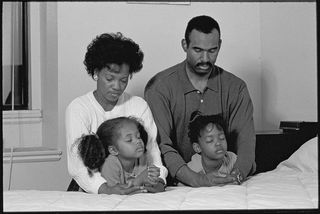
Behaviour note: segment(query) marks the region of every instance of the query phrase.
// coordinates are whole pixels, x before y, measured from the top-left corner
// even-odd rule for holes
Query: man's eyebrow
[[[196,46],[191,47],[194,49],[198,49],[208,51],[213,49],[217,49],[218,47],[219,46],[215,46],[208,49],[204,49],[200,47]]]

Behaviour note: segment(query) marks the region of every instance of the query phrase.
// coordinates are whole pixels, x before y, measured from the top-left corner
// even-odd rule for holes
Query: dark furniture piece
[[[280,124],[280,129],[275,131],[265,131],[256,133],[256,162],[257,166],[255,174],[272,170],[276,168],[279,163],[287,159],[303,144],[307,141],[316,136],[319,132],[319,124],[316,122],[308,122],[282,121]]]

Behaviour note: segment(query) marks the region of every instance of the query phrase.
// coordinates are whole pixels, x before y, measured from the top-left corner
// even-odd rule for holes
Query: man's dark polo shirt
[[[158,139],[159,147],[163,156],[165,164],[169,171],[171,176],[175,177],[177,170],[191,160],[191,156],[195,153],[188,137],[188,126],[191,113],[197,110],[205,115],[222,114],[227,125],[227,131],[228,150],[232,151],[238,155],[236,165],[243,173],[246,176],[255,164],[255,135],[253,117],[253,105],[248,91],[245,82],[239,78],[217,66],[214,69],[208,80],[207,85],[203,93],[194,88],[186,73],[186,61],[176,65],[156,74],[148,83],[145,89],[145,98],[151,108],[158,130]]]

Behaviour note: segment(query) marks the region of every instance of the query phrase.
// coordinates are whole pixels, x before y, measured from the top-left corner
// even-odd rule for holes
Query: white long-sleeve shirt
[[[78,153],[78,147],[77,140],[84,134],[96,133],[96,131],[103,121],[122,116],[133,116],[142,120],[144,126],[148,134],[147,153],[148,162],[160,168],[160,176],[166,183],[166,178],[168,173],[167,169],[163,166],[161,159],[161,154],[156,140],[157,130],[150,108],[143,98],[136,96],[132,96],[125,92],[120,97],[115,107],[110,111],[105,111],[95,98],[92,90],[86,94],[75,99],[70,103],[66,109],[65,121],[66,125],[67,159],[68,157],[68,171],[72,178],[75,179],[81,188],[90,193],[97,193],[100,186],[107,181],[102,177],[100,172],[96,172],[90,177],[87,169]]]

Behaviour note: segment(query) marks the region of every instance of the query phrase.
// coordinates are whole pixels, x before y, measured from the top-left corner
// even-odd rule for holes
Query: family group
[[[222,42],[219,24],[211,16],[201,15],[192,18],[187,24],[184,37],[181,41],[182,48],[186,54],[185,60],[157,73],[146,84],[143,97],[130,95],[125,90],[129,81],[134,74],[142,70],[144,54],[137,43],[120,33],[106,33],[96,36],[88,45],[84,60],[85,70],[96,83],[96,89],[74,99],[67,107],[65,120],[66,126],[68,170],[72,180],[68,190],[80,191],[99,194],[131,194],[147,192],[152,193],[165,191],[167,185],[185,185],[193,187],[229,185],[239,185],[255,171],[255,134],[253,116],[253,105],[245,81],[215,64]]]

